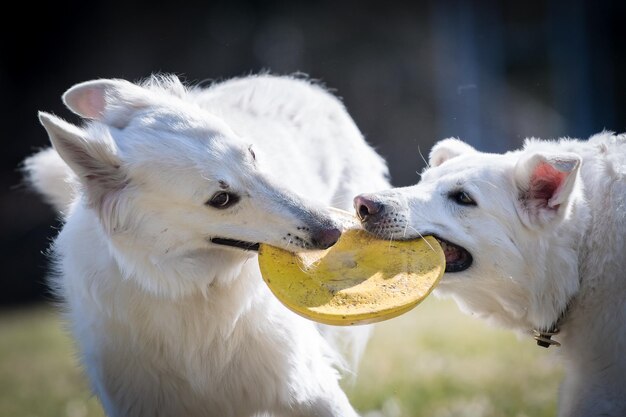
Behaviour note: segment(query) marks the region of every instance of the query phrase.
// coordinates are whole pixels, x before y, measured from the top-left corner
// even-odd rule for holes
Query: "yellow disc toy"
[[[267,245],[261,245],[259,251],[259,264],[263,278],[275,296],[288,308],[304,317],[320,323],[335,325],[351,325],[372,323],[392,318],[409,311],[429,295],[444,273],[445,267],[444,253],[436,240],[428,235],[423,239],[407,241],[392,241],[377,238],[356,226],[355,222],[343,219],[344,225],[348,227],[335,245],[326,250],[308,251],[294,253]]]

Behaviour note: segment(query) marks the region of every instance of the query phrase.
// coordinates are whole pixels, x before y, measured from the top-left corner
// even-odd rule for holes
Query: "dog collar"
[[[553,346],[559,347],[562,345],[558,341],[550,339],[552,336],[557,335],[560,331],[559,326],[555,322],[552,327],[547,331],[542,331],[535,329],[532,330],[533,337],[536,341],[538,346],[546,348]]]
[[[561,313],[555,322],[546,330],[542,330],[532,329],[532,333],[533,337],[536,341],[538,346],[546,348],[553,346],[560,347],[561,343],[555,340],[551,340],[552,336],[559,334],[560,330],[560,326],[563,320],[569,309],[570,302],[568,303],[565,309]]]

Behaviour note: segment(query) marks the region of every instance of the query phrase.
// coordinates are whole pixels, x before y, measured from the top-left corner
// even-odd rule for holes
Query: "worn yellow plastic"
[[[409,311],[429,295],[443,275],[445,268],[444,253],[436,240],[428,236],[423,239],[408,241],[392,241],[379,239],[358,228],[350,228],[345,230],[338,242],[328,250],[308,251],[294,253],[267,245],[260,245],[259,264],[263,278],[275,296],[287,307],[300,315],[317,322],[333,325],[352,325],[372,323],[392,318]]]

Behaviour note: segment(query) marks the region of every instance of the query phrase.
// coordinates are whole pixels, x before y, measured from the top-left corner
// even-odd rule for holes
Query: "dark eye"
[[[456,202],[458,204],[468,206],[476,206],[476,203],[469,194],[465,191],[457,191],[450,194],[450,198]]]
[[[226,192],[217,192],[206,204],[212,207],[220,209],[224,209],[229,207],[235,204],[239,201],[239,197],[235,194],[230,193]]]
[[[254,161],[255,159],[256,161],[256,157],[255,153],[252,148],[252,146],[251,144],[248,148],[248,150],[250,153]]]

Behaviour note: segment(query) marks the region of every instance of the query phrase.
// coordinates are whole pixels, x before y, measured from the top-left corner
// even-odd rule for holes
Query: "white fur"
[[[68,174],[68,165],[62,160],[54,149],[48,148],[37,153],[28,158],[24,162],[24,169],[29,185],[38,190],[45,190],[43,196],[49,204],[53,205],[58,211],[65,211],[69,206],[74,198],[75,190],[73,175]]]
[[[464,311],[525,333],[535,329],[548,330],[565,310],[559,338],[566,371],[560,402],[560,416],[626,416],[626,389],[623,383],[626,370],[626,137],[604,132],[586,141],[564,139],[552,142],[529,139],[523,149],[502,155],[481,153],[453,138],[437,143],[431,154],[431,167],[426,169],[417,185],[365,196],[384,207],[374,223],[370,218],[365,227],[388,238],[407,239],[432,234],[463,247],[473,255],[473,264],[465,271],[445,274],[438,288],[438,293],[452,296]],[[475,200],[476,206],[459,204],[450,196],[463,189]]]
[[[61,210],[74,198],[64,227],[53,245],[58,272],[53,283],[66,303],[68,319],[90,382],[109,416],[247,416],[263,413],[279,416],[356,416],[338,384],[341,347],[348,347],[359,356],[368,328],[333,328],[316,325],[288,311],[271,294],[260,277],[255,253],[211,243],[209,238],[218,237],[270,244],[289,249],[315,246],[314,234],[335,226],[324,205],[348,209],[355,194],[388,187],[385,163],[365,142],[341,103],[320,87],[289,77],[256,76],[228,81],[205,89],[185,89],[175,77],[154,78],[140,86],[121,80],[97,80],[75,86],[63,97],[70,110],[93,120],[81,128],[44,113],[39,116],[58,154],[49,150],[30,158],[26,166],[34,186]],[[235,206],[221,210],[204,204],[225,186],[241,198]]]

